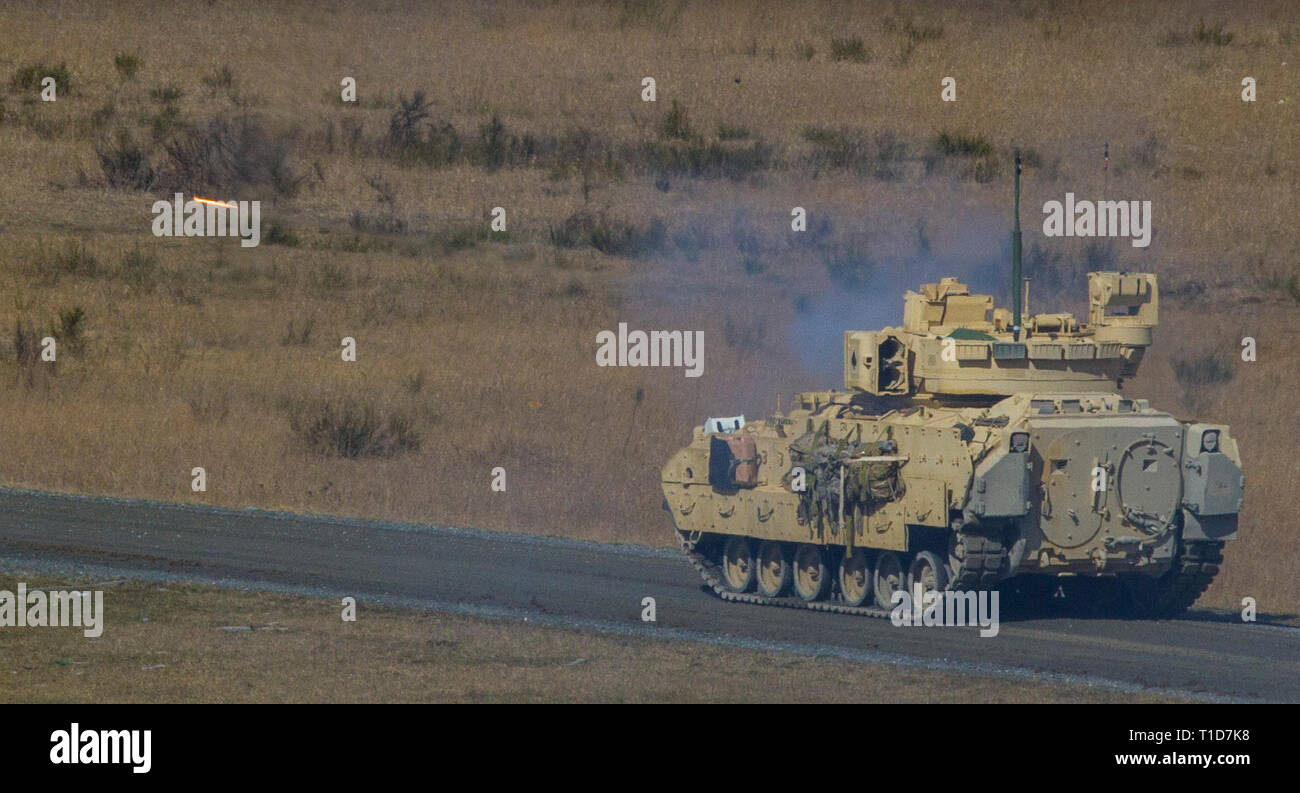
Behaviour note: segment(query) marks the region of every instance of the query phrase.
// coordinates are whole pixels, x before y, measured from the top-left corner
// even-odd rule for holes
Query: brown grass
[[[89,640],[76,628],[8,628],[0,631],[0,702],[807,702],[1128,702],[1134,695],[1073,684],[1049,684],[678,642],[594,634],[508,622],[378,607],[360,602],[355,623],[342,621],[339,601],[127,580],[103,587],[106,618],[103,636]],[[93,589],[93,581],[74,583],[27,577],[28,586]],[[14,592],[17,582],[9,575],[0,578],[0,587]]]
[[[66,62],[76,92],[44,104],[13,87],[0,88],[0,178],[5,186],[0,313],[0,482],[43,488],[424,521],[649,543],[665,542],[657,468],[706,414],[767,413],[778,393],[837,384],[820,351],[791,349],[796,309],[862,277],[856,266],[885,279],[937,257],[996,288],[1004,278],[963,253],[976,247],[996,256],[1007,235],[1010,145],[1032,147],[1022,211],[1028,245],[1036,236],[1037,206],[1064,193],[1153,200],[1157,238],[1147,251],[1116,244],[1113,267],[1156,270],[1167,292],[1156,344],[1128,392],[1180,413],[1233,423],[1250,479],[1241,537],[1206,602],[1232,607],[1249,594],[1267,611],[1300,611],[1298,486],[1290,423],[1300,406],[1294,366],[1297,184],[1295,44],[1300,28],[1285,2],[1257,4],[1224,17],[1214,3],[1001,4],[961,11],[943,4],[679,4],[675,3],[457,4],[435,10],[407,4],[60,4],[60,16],[21,1],[0,9],[0,84],[29,63]],[[289,236],[246,250],[232,240],[156,239],[149,234],[151,193],[106,187],[94,144],[123,126],[161,157],[152,137],[241,112],[255,114],[274,141],[288,142],[293,194],[262,183],[231,186],[232,197],[255,198]],[[495,117],[509,136],[556,142],[584,127],[595,137],[583,160],[509,164],[471,153],[442,168],[403,161],[381,147],[398,94],[428,96],[431,118],[472,142]],[[291,427],[293,404],[350,399],[410,419],[420,447],[388,457],[339,458],[316,454]],[[622,321],[639,327],[705,330],[706,376],[690,381],[678,371],[595,367],[595,334]],[[648,228],[656,217],[666,225],[663,251],[617,255],[551,245],[551,232],[580,211]],[[44,329],[77,305],[85,309],[83,349],[27,383],[7,335],[19,320]],[[1188,394],[1168,362],[1208,349],[1233,362],[1233,380]],[[946,133],[988,141],[992,157],[936,156],[931,143]],[[816,242],[788,239],[791,205],[827,223]],[[1234,34],[1226,45],[1198,43],[1189,20],[1202,17]],[[1051,240],[1064,268],[1085,267],[1082,240]],[[674,100],[687,110],[691,130],[664,138],[661,125]],[[725,158],[699,175],[662,165],[672,157]],[[834,60],[831,40],[858,38],[869,58]],[[827,151],[807,129],[843,130],[851,149]],[[510,231],[501,239],[484,233],[490,209],[506,206]],[[137,53],[145,64],[127,81],[111,65],[119,52]],[[769,164],[729,160],[758,141],[772,150]],[[357,107],[338,103],[339,79],[358,79]],[[1260,102],[1239,102],[1241,76],[1258,78]],[[1258,363],[1237,358],[1241,335],[1259,340]],[[958,103],[938,101],[942,76],[958,78]],[[189,492],[191,467],[208,469],[208,493]],[[645,74],[659,80],[659,102],[638,101]],[[1043,309],[1081,296],[1034,293],[1030,300]],[[359,362],[340,361],[341,337],[358,339]],[[508,491],[490,492],[491,468],[508,469]],[[72,240],[96,261],[60,259]],[[1111,171],[1101,172],[1102,143],[1110,142]],[[897,320],[899,296],[880,296]],[[152,92],[174,83],[179,100]]]

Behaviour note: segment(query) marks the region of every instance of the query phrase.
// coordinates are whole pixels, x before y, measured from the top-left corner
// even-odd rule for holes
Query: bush
[[[738,252],[745,256],[756,256],[764,251],[765,246],[758,229],[745,213],[739,211],[733,218],[730,233],[731,239]]]
[[[891,131],[884,131],[875,135],[873,139],[874,148],[870,168],[872,176],[883,181],[893,181],[903,178],[905,165],[908,159],[908,148],[906,143],[900,140]]]
[[[360,234],[354,234],[350,236],[340,236],[337,241],[330,246],[342,251],[352,253],[368,253],[378,251],[392,251],[395,246],[393,240],[382,237],[364,236]]]
[[[639,159],[645,169],[655,174],[688,176],[692,178],[727,178],[738,182],[752,173],[770,168],[774,160],[772,148],[760,140],[740,144],[718,141],[704,142],[697,139],[690,142],[670,141],[645,141],[638,150],[624,152],[628,158]]]
[[[151,293],[155,287],[161,267],[157,257],[154,253],[144,253],[137,243],[134,248],[124,256],[118,271],[118,277],[124,281],[135,291],[143,293]]]
[[[422,391],[426,380],[424,371],[421,371],[409,376],[403,380],[402,385],[404,389],[408,393],[413,395],[418,394]]]
[[[34,383],[36,368],[40,352],[40,336],[30,321],[26,321],[16,317],[12,339],[19,377],[30,388]]]
[[[201,387],[185,397],[187,403],[195,419],[204,422],[222,423],[229,417],[231,410],[231,392],[227,390],[219,390]]]
[[[933,138],[931,144],[933,149],[938,153],[944,156],[977,157],[984,157],[993,153],[993,146],[981,135],[955,133],[944,130]]]
[[[1191,36],[1188,32],[1171,29],[1167,29],[1164,33],[1160,34],[1157,38],[1157,44],[1160,46],[1182,46],[1191,42]]]
[[[291,197],[297,193],[306,176],[296,175],[289,163],[290,143],[284,139],[271,136],[259,120],[247,114],[233,117],[222,115],[209,120],[206,124],[189,125],[164,144],[168,167],[160,181],[170,189],[228,193],[242,187],[269,186],[282,196]]]
[[[398,106],[390,118],[388,140],[390,144],[399,148],[411,148],[417,146],[421,139],[420,127],[430,116],[429,110],[432,104],[426,97],[424,91],[415,91],[409,99],[403,95],[398,95]]]
[[[821,253],[821,258],[831,280],[840,287],[853,291],[863,291],[870,281],[874,273],[874,263],[867,250],[867,239],[865,235],[855,235],[838,244],[826,246]]]
[[[345,291],[351,286],[352,280],[347,270],[330,259],[326,259],[318,266],[311,269],[309,277],[309,288],[315,296],[325,299],[333,298]]]
[[[656,252],[662,248],[666,235],[666,226],[663,220],[656,217],[645,227],[639,227],[629,223],[601,216],[590,236],[592,246],[601,252],[610,255],[622,255],[634,258]]]
[[[164,85],[158,85],[150,90],[150,96],[155,103],[166,105],[177,103],[184,95],[184,90],[175,83],[168,83]]]
[[[982,183],[992,182],[1002,172],[999,156],[992,145],[984,136],[943,130],[932,138],[924,158],[927,173],[933,172],[942,161],[951,156],[967,160],[960,170],[960,177]]]
[[[833,232],[833,225],[828,215],[819,211],[809,215],[806,230],[801,232],[790,231],[786,239],[792,248],[819,250],[830,243]]]
[[[586,285],[576,277],[570,277],[563,287],[551,287],[546,290],[547,297],[567,299],[573,299],[583,297],[589,295],[590,291]]]
[[[587,129],[582,127],[570,131],[554,142],[550,152],[550,178],[557,180],[579,175],[585,204],[589,199],[591,190],[598,179],[620,177],[622,173],[621,165],[614,160],[612,148],[608,141]],[[668,188],[665,179],[663,184],[656,182],[656,187],[666,192]]]
[[[1201,18],[1192,32],[1192,38],[1198,43],[1220,46],[1227,46],[1232,40],[1234,35],[1226,30],[1222,24],[1217,24],[1212,27],[1208,26]]]
[[[870,139],[863,130],[844,128],[833,128],[809,126],[802,131],[802,137],[815,147],[809,158],[809,163],[816,168],[841,168],[849,170],[860,176],[868,174],[884,181],[892,181],[903,177],[908,157],[908,146],[890,131],[879,132]]]
[[[55,262],[59,270],[70,275],[92,277],[99,273],[98,262],[95,256],[88,251],[84,244],[74,240],[68,242],[62,253],[55,255]]]
[[[1300,305],[1300,277],[1293,274],[1285,281],[1283,287],[1292,300]]]
[[[1215,352],[1208,352],[1186,357],[1178,357],[1170,361],[1176,380],[1183,389],[1183,402],[1193,411],[1198,413],[1207,409],[1219,386],[1232,380],[1234,374],[1229,364],[1225,363]]]
[[[452,125],[446,122],[434,123],[430,120],[431,101],[427,100],[424,91],[415,91],[410,98],[399,95],[398,106],[390,118],[388,136],[386,142],[388,152],[399,159],[416,160],[432,166],[449,165],[464,154],[464,146],[461,136]]]
[[[363,151],[362,145],[364,136],[364,119],[345,117],[340,119],[337,125],[331,120],[325,123],[324,146],[327,152],[331,154],[335,153],[336,149],[351,154],[356,154]]]
[[[1211,26],[1207,25],[1202,17],[1190,32],[1170,29],[1166,31],[1157,37],[1157,44],[1161,46],[1183,46],[1193,42],[1215,46],[1227,46],[1234,39],[1234,34],[1225,30],[1222,24]]]
[[[100,137],[111,120],[116,116],[117,108],[114,100],[110,99],[94,110],[87,116],[77,122],[80,134],[90,137]]]
[[[64,62],[54,67],[43,63],[31,64],[18,68],[11,77],[10,84],[13,89],[28,91],[41,89],[43,80],[47,77],[54,77],[58,94],[71,94],[73,81],[71,72],[67,68]]]
[[[1233,371],[1214,353],[1205,353],[1191,358],[1174,358],[1171,363],[1177,382],[1187,388],[1205,385],[1213,385],[1228,382],[1233,378]]]
[[[664,116],[659,125],[659,136],[667,140],[690,140],[694,135],[690,123],[687,109],[674,99],[669,110]]]
[[[106,181],[111,187],[137,189],[147,189],[155,183],[155,173],[148,153],[127,129],[121,127],[112,138],[102,138],[97,141],[94,148]]]
[[[662,219],[655,217],[644,228],[603,214],[597,215],[585,212],[577,212],[565,219],[560,226],[551,228],[550,233],[551,242],[558,247],[577,247],[585,243],[608,255],[619,255],[635,258],[653,253],[662,249],[667,237],[666,225]]]
[[[282,346],[306,346],[310,344],[311,337],[315,327],[315,321],[314,317],[307,317],[295,330],[295,321],[290,319],[285,334],[281,340]]]
[[[857,171],[870,157],[867,142],[864,133],[846,128],[836,128],[809,126],[804,128],[801,134],[804,139],[816,147],[811,158],[813,164],[818,167],[850,168]]]
[[[64,348],[71,354],[78,354],[84,347],[84,322],[86,314],[83,308],[78,305],[70,309],[59,311],[53,335]]]
[[[724,123],[720,123],[718,129],[717,136],[718,140],[723,141],[740,140],[747,139],[750,135],[750,131],[744,127],[734,126],[730,126]]]
[[[164,141],[177,132],[183,129],[185,125],[181,110],[177,105],[168,103],[159,107],[156,113],[148,118],[152,140],[156,143]]]
[[[545,145],[529,134],[516,136],[509,133],[503,121],[495,115],[479,126],[477,138],[471,140],[471,145],[467,148],[459,132],[448,122],[431,122],[430,111],[432,104],[422,91],[417,91],[409,99],[399,95],[398,107],[390,118],[389,131],[386,143],[389,153],[401,159],[418,161],[433,166],[448,165],[464,157],[490,170],[521,164],[531,164],[544,148],[552,152],[560,146],[556,138],[550,138]]]
[[[342,400],[323,400],[295,406],[290,413],[290,427],[311,452],[321,455],[355,459],[363,457],[391,457],[404,452],[419,450],[421,439],[410,418],[400,413],[383,413],[372,403],[343,398]]]
[[[672,243],[688,262],[693,264],[699,262],[701,253],[716,246],[713,233],[707,224],[697,220],[691,220],[684,227],[679,229],[672,237]]]
[[[902,33],[910,42],[919,43],[929,41],[936,41],[942,38],[944,30],[941,25],[930,26],[922,24],[918,25],[914,24],[911,20],[906,20],[902,28]]]
[[[865,63],[871,58],[861,37],[851,37],[849,38],[834,38],[830,40],[829,49],[832,61],[848,61],[856,63]]]
[[[489,228],[482,226],[456,225],[442,228],[428,235],[428,241],[440,248],[443,253],[450,253],[475,247],[478,243],[487,241],[495,237],[501,237],[505,234],[491,232]]]
[[[455,162],[462,154],[464,150],[464,145],[460,135],[450,123],[444,122],[429,127],[419,147],[413,152],[421,159],[431,165],[446,165]]]
[[[509,146],[504,125],[498,117],[494,115],[491,120],[481,125],[479,131],[479,148],[483,163],[490,171],[502,167],[506,162]]]
[[[1294,274],[1288,275],[1278,271],[1272,271],[1256,277],[1256,281],[1261,288],[1269,290],[1278,290],[1300,305],[1300,275]]]
[[[224,65],[201,78],[201,82],[208,88],[210,92],[214,93],[220,90],[233,91],[236,81],[233,71],[229,65]]]
[[[388,234],[400,234],[406,232],[406,222],[397,216],[390,210],[383,210],[377,213],[372,213],[358,209],[353,211],[349,219],[349,225],[354,231],[367,233]]]
[[[276,244],[291,247],[298,247],[302,242],[289,226],[270,220],[261,236],[261,240],[269,244]]]
[[[133,79],[138,71],[143,67],[143,59],[134,54],[128,53],[118,53],[114,59],[114,65],[119,77],[123,82]]]
[[[996,156],[992,155],[979,157],[962,170],[962,178],[968,178],[982,184],[992,182],[1001,171],[1001,164]]]
[[[586,212],[576,212],[567,217],[557,226],[551,226],[549,230],[549,237],[552,244],[558,247],[575,248],[590,242],[589,235],[595,223],[595,216]]]
[[[34,363],[39,355],[39,337],[36,330],[30,321],[25,321],[18,317],[15,321],[14,332],[12,337],[16,363],[23,365]]]

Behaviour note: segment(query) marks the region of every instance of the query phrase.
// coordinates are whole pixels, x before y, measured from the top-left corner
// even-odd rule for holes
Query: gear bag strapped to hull
[[[709,482],[715,486],[725,489],[733,487],[753,488],[758,484],[758,466],[759,460],[756,443],[752,436],[745,434],[713,435],[710,442],[709,463]]]
[[[832,520],[838,515],[842,471],[844,475],[843,489],[846,511],[858,504],[869,514],[880,505],[900,498],[904,492],[899,461],[855,461],[855,458],[889,455],[896,451],[896,444],[891,439],[877,442],[830,441],[822,432],[806,433],[790,445],[792,462],[805,468],[808,475],[806,488],[801,494],[799,515],[805,522],[812,522],[817,518]]]

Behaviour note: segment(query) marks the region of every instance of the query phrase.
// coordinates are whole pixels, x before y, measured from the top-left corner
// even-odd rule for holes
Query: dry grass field
[[[75,627],[0,631],[0,702],[261,702],[936,702],[1102,703],[1176,701],[1164,695],[1124,693],[1085,685],[1009,679],[676,641],[609,635],[444,614],[417,613],[359,603],[356,622],[343,622],[338,601],[136,581],[101,583],[18,576],[31,587],[104,589],[104,635],[92,641]],[[15,591],[16,578],[4,574],[0,588]]]
[[[1180,415],[1230,422],[1244,453],[1249,486],[1240,542],[1229,546],[1225,572],[1203,602],[1231,607],[1250,594],[1265,612],[1300,612],[1296,415],[1300,412],[1300,251],[1295,234],[1300,100],[1300,14],[1292,4],[1004,2],[957,9],[943,3],[397,2],[214,3],[8,2],[0,14],[0,483],[37,488],[440,523],[655,544],[668,540],[657,484],[658,467],[706,415],[763,415],[797,390],[835,386],[842,330],[899,321],[902,290],[953,273],[983,290],[1006,291],[1013,145],[1027,151],[1022,214],[1033,308],[1080,308],[1088,269],[1150,269],[1162,277],[1162,322],[1141,374],[1124,388]],[[1039,207],[1066,194],[1153,201],[1153,244],[1043,238]],[[262,245],[243,249],[235,239],[154,238],[150,206],[175,192],[262,201]],[[595,335],[622,322],[633,328],[704,330],[706,372],[597,367]],[[57,363],[32,358],[36,339],[59,340]],[[58,101],[40,102],[40,76],[56,76]],[[808,209],[808,232],[790,232],[791,207]],[[1258,102],[1240,101],[1242,77],[1257,79]],[[1258,340],[1258,361],[1240,360],[1242,336]],[[190,492],[192,467],[207,469],[207,492]],[[940,80],[956,78],[957,102],[940,102]],[[356,78],[357,102],[339,101],[342,78]],[[506,208],[507,231],[489,232],[490,211]],[[356,338],[358,361],[341,361],[340,339]],[[507,469],[506,492],[489,490],[494,466]],[[656,78],[657,102],[641,102],[643,77]]]

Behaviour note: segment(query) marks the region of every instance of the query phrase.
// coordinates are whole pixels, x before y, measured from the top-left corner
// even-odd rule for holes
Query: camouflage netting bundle
[[[790,449],[793,464],[804,468],[807,474],[806,489],[802,491],[799,512],[800,519],[811,522],[815,519],[835,521],[839,515],[840,480],[842,471],[845,476],[844,493],[846,518],[856,506],[869,514],[882,504],[901,498],[904,490],[897,461],[847,462],[855,458],[892,455],[897,449],[893,440],[862,442],[845,439],[834,441],[828,438],[824,424],[818,431],[807,433],[792,443]]]

